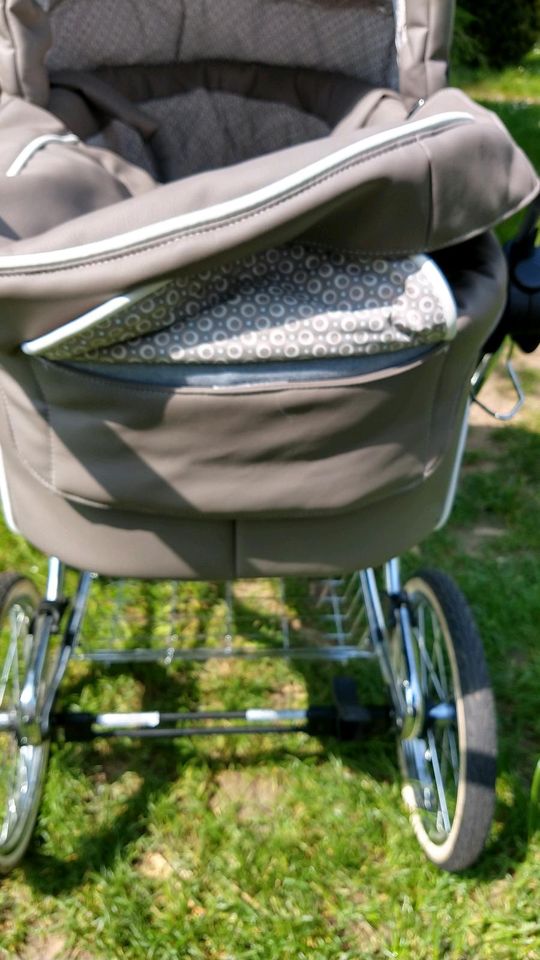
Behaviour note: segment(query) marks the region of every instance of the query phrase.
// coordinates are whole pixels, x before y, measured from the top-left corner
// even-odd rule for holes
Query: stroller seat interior
[[[93,5],[68,1],[53,4],[50,17],[51,45],[45,60],[48,77],[41,77],[43,89],[50,85],[48,105],[85,142],[105,146],[146,170],[156,181],[165,182],[207,170],[212,170],[330,134],[371,90],[378,88],[397,88],[397,68],[394,19],[391,5],[373,4],[366,30],[354,4],[297,3],[293,0],[258,3],[236,0],[226,9],[212,1],[189,3],[167,3],[151,7],[141,3],[118,5],[106,2]],[[397,118],[407,114],[397,98],[389,109]],[[366,115],[376,106],[373,102],[364,108]]]

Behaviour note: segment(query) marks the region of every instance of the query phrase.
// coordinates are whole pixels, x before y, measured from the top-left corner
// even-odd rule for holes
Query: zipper
[[[378,151],[421,136],[445,131],[453,127],[476,122],[474,116],[466,111],[451,111],[422,119],[404,123],[391,130],[379,132],[340,149],[294,173],[257,190],[234,199],[187,214],[183,214],[102,240],[44,253],[4,256],[0,256],[0,274],[6,273],[53,270],[57,268],[79,266],[120,253],[140,251],[156,243],[178,239],[194,231],[222,225],[240,216],[252,215],[264,209],[267,205],[293,198],[298,192],[313,187],[319,182],[347,167],[356,161]]]

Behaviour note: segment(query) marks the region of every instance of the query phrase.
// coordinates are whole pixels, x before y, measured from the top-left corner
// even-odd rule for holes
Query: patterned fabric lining
[[[103,65],[158,63],[216,58],[308,67],[324,70],[335,70],[367,81],[376,86],[397,86],[396,32],[392,0],[239,0],[197,0],[58,0],[52,6],[51,17],[53,44],[47,60],[50,69],[91,69]]]
[[[161,125],[148,144],[138,133],[124,123],[115,120],[100,134],[88,140],[89,145],[106,147],[148,171],[156,180],[167,182],[200,172],[219,168],[290,146],[328,135],[331,130],[324,121],[286,104],[254,100],[226,92],[214,92],[198,89],[187,93],[139,104],[143,109]]]
[[[448,285],[435,264],[426,257],[392,260],[362,258],[296,243],[248,257],[241,262],[171,281],[128,306],[96,321],[77,321],[77,332],[69,337],[69,330],[40,353],[54,360],[77,360],[104,363],[215,364],[345,357],[384,353],[435,343],[452,337],[454,330],[456,311]]]

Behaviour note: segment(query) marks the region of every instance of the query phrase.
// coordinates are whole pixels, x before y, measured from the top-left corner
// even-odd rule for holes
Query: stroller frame
[[[316,599],[325,626],[322,645],[291,645],[287,619],[282,614],[283,646],[232,647],[232,589],[227,585],[228,625],[223,647],[199,646],[191,650],[168,643],[162,650],[78,650],[90,591],[97,574],[81,571],[73,598],[67,600],[64,590],[66,567],[58,558],[50,557],[44,598],[33,596],[31,583],[16,575],[2,575],[2,617],[10,639],[0,684],[0,734],[13,735],[19,748],[4,772],[11,780],[0,840],[3,844],[0,868],[10,870],[26,851],[35,823],[44,783],[50,740],[89,741],[97,737],[168,738],[208,735],[302,733],[356,739],[391,730],[397,735],[399,759],[404,781],[403,797],[421,846],[431,860],[447,870],[463,869],[480,854],[493,814],[496,747],[494,707],[480,641],[465,599],[450,579],[435,571],[422,572],[403,586],[398,558],[385,563],[382,588],[372,567],[352,574],[346,579],[317,580]],[[335,705],[310,705],[305,709],[249,708],[176,712],[96,713],[55,710],[56,697],[71,660],[105,663],[202,662],[216,657],[229,660],[288,659],[344,663],[375,658],[387,690],[388,706],[359,704],[354,679],[346,676],[334,680]],[[6,709],[5,696],[9,683],[9,667],[19,662],[21,647],[26,669],[20,689],[17,676],[14,702]],[[58,649],[51,651],[53,637],[60,634]]]

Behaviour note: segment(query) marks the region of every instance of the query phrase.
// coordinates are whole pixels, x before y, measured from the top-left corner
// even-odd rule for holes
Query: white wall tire
[[[496,755],[496,726],[494,702],[481,642],[469,607],[461,592],[451,579],[439,571],[420,572],[405,585],[411,608],[414,642],[422,691],[426,704],[426,720],[422,733],[413,739],[399,738],[398,750],[403,779],[403,795],[417,839],[428,858],[443,870],[456,871],[470,867],[481,853],[491,826],[495,799]],[[393,661],[400,680],[406,682],[397,630],[393,642]]]
[[[21,742],[20,730],[2,728],[0,732],[0,873],[7,873],[17,865],[25,853],[31,838],[38,812],[47,765],[49,745],[47,741],[34,744]],[[12,715],[15,726],[21,714],[20,696],[26,671],[36,642],[33,632],[33,621],[40,599],[35,587],[29,580],[17,574],[5,573],[0,575],[0,711],[3,716]]]

